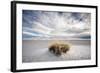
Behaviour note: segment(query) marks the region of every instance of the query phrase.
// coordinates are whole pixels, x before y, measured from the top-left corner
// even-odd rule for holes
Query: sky
[[[71,12],[67,12],[51,11],[44,11],[28,10],[23,10],[22,15],[22,30],[23,28],[22,33],[23,31],[22,36],[22,38],[25,39],[33,38],[38,37],[45,37],[49,38],[53,37],[51,38],[56,37],[65,37],[70,39],[74,38],[77,39],[75,38],[80,39],[90,39],[91,37],[91,14],[89,13],[85,13]]]

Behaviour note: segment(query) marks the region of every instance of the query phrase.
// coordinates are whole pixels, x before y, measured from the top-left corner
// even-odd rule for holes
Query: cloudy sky
[[[27,10],[23,10],[22,19],[22,27],[23,31],[21,32],[23,32],[22,36],[23,34],[23,39],[25,39],[37,37],[63,37],[70,38],[85,39],[90,39],[91,35],[90,37],[91,33],[90,35],[91,27],[90,29],[91,25],[91,14],[89,13],[85,13],[69,12],[63,12],[47,11],[41,11]]]

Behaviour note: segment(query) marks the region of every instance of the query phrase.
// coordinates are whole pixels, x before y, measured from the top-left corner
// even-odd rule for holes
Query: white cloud
[[[64,36],[69,37],[67,36],[71,37],[75,37],[73,36],[77,37],[81,36],[90,35],[90,26],[91,28],[90,21],[90,14],[84,13],[79,13],[79,14],[78,18],[74,18],[76,17],[71,15],[73,14],[69,12],[70,13],[65,13],[51,12],[45,12],[39,11],[38,15],[37,13],[38,19],[38,21],[34,21],[33,19],[32,27],[31,30],[36,32],[39,33],[46,35],[53,36]],[[33,33],[27,33],[28,35]],[[25,33],[27,32],[22,31]]]

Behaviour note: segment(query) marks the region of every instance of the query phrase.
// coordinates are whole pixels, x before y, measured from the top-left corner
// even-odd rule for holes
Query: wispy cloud
[[[59,36],[63,37],[63,36],[75,38],[83,38],[85,37],[86,39],[86,36],[89,40],[91,33],[90,34],[91,28],[91,22],[90,24],[91,20],[90,22],[91,18],[91,14],[89,13],[80,13],[72,12],[74,13],[70,12],[58,12],[42,11],[27,10],[23,10],[23,35],[28,35],[32,37],[37,36],[46,36],[48,37],[53,36],[51,37],[56,36],[56,37]],[[27,38],[25,37],[23,36],[23,38]]]

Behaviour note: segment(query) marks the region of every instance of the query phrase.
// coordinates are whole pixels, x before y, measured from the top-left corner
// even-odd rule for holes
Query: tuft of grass
[[[68,43],[60,42],[56,42],[52,44],[49,46],[49,51],[50,51],[56,55],[59,56],[63,53],[67,53],[68,50],[69,52],[70,46]]]

